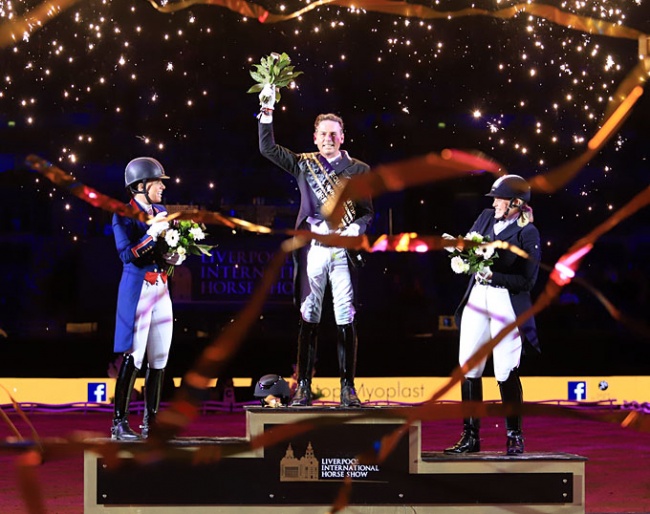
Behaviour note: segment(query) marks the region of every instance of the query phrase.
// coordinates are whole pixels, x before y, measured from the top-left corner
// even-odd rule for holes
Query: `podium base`
[[[438,513],[533,513],[584,514],[585,457],[561,453],[527,453],[515,457],[492,452],[457,455],[421,451],[421,427],[418,421],[409,427],[408,434],[399,438],[388,437],[403,426],[404,418],[399,418],[399,409],[366,408],[358,409],[324,408],[264,409],[256,407],[247,410],[247,435],[243,438],[180,438],[171,442],[163,459],[140,458],[145,443],[122,443],[117,461],[108,462],[89,451],[84,455],[84,500],[86,513],[169,513],[173,512],[235,514],[321,514],[328,511],[346,483],[351,485],[348,503],[352,512],[369,514]],[[388,444],[394,445],[386,458],[378,465],[373,457],[384,452]],[[257,448],[260,437],[273,443]]]

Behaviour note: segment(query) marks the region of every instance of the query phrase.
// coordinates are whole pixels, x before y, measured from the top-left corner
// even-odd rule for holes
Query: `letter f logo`
[[[105,384],[98,384],[95,389],[95,398],[96,402],[99,402],[104,400],[105,396]]]
[[[87,401],[97,403],[103,402],[107,400],[107,391],[105,383],[88,383],[88,396]]]
[[[569,400],[581,401],[586,399],[586,382],[582,381],[577,381],[575,382],[569,382]]]

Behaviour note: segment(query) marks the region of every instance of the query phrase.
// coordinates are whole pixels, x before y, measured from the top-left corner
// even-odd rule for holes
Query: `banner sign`
[[[220,244],[211,250],[212,256],[190,256],[183,265],[176,268],[173,277],[172,295],[174,302],[188,302],[243,303],[247,302],[283,239],[275,237],[254,235],[234,238],[226,244]],[[290,304],[293,298],[293,259],[288,256],[277,280],[270,291],[267,304]]]

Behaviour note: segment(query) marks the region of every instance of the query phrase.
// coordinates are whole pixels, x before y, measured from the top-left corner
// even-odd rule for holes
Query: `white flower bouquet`
[[[492,246],[478,246],[464,247],[448,247],[444,248],[450,253],[452,271],[458,274],[469,274],[478,273],[490,267],[498,256]],[[486,243],[490,242],[489,237],[476,232],[469,232],[463,239],[480,245]],[[446,239],[460,239],[445,233],[442,237]]]
[[[280,102],[280,88],[285,87],[292,83],[296,77],[304,73],[300,71],[295,71],[295,67],[291,65],[291,60],[288,55],[284,52],[280,54],[274,52],[269,55],[261,58],[260,64],[254,64],[255,69],[251,69],[249,73],[256,82],[246,93],[260,93],[266,85],[271,85],[275,87],[275,103]],[[270,100],[262,98],[263,102]]]
[[[188,254],[195,255],[204,255],[211,256],[210,250],[214,247],[211,245],[197,243],[205,238],[206,234],[204,225],[195,222],[191,220],[181,220],[179,221],[173,221],[169,229],[163,232],[158,240],[165,260],[169,265],[167,272],[169,276],[173,275],[175,266],[179,265],[187,258]]]

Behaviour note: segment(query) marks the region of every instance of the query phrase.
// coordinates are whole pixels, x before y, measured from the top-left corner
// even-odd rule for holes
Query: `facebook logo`
[[[106,383],[88,383],[88,403],[98,403],[107,401],[107,390]]]
[[[587,389],[585,381],[576,381],[574,382],[568,382],[568,400],[574,400],[578,401],[585,400],[587,395]]]

